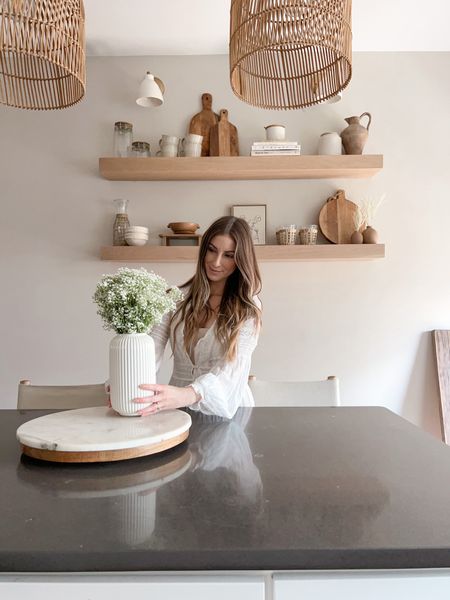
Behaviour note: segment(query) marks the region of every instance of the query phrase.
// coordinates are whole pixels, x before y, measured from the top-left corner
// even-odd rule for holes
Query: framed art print
[[[253,241],[255,245],[264,245],[266,242],[266,205],[233,205],[231,211],[232,216],[238,217],[244,219],[249,225],[251,232]]]

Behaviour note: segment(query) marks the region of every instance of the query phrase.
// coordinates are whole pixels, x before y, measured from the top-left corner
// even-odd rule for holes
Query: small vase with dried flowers
[[[378,233],[372,226],[373,220],[376,213],[387,195],[383,194],[378,197],[371,196],[364,199],[362,205],[361,210],[366,226],[363,232],[363,243],[368,244],[376,244],[378,241]]]
[[[358,205],[356,210],[353,214],[353,220],[354,230],[351,236],[351,244],[363,244],[363,235],[362,231],[364,228],[365,223],[364,222],[364,217],[360,207]]]

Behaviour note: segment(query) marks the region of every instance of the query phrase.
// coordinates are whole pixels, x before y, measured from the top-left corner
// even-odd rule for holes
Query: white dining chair
[[[261,380],[251,375],[248,383],[253,394],[256,406],[267,407],[333,407],[340,406],[339,379],[334,376],[329,376],[327,379],[318,381],[271,381]]]
[[[32,385],[29,380],[23,380],[19,382],[18,393],[17,408],[21,410],[28,409],[68,409],[83,408],[107,405],[107,397],[104,384],[79,385],[69,386],[50,386]]]

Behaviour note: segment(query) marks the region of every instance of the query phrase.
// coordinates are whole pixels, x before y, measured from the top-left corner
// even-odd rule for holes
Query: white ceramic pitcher
[[[159,141],[159,145],[160,149],[156,154],[157,156],[168,157],[174,157],[178,156],[179,152],[180,138],[176,136],[168,135],[164,134]]]

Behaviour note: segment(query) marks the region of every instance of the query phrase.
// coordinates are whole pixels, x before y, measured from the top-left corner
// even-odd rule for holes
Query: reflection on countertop
[[[215,520],[213,515],[208,515],[208,510],[217,513],[217,501],[221,502],[220,513],[222,518],[226,509],[233,511],[247,510],[252,517],[261,512],[262,504],[262,484],[260,474],[254,464],[245,429],[252,410],[242,410],[234,421],[201,415],[196,419],[193,440],[189,446],[185,443],[171,450],[149,457],[133,460],[92,465],[52,463],[36,460],[23,455],[16,470],[19,480],[28,487],[34,487],[38,492],[60,500],[77,501],[80,513],[84,510],[80,502],[90,502],[90,511],[95,510],[92,501],[99,501],[99,510],[108,512],[114,524],[116,540],[131,546],[159,543],[151,539],[160,519],[164,525],[171,503],[164,498],[157,504],[158,496],[166,485],[171,484],[166,493],[173,498],[173,485],[176,480],[189,472],[181,485],[192,487],[188,496],[196,498],[183,515],[186,519],[193,507],[201,505],[202,518]],[[164,531],[164,539],[171,536],[168,531]],[[179,531],[177,526],[168,530]],[[179,502],[172,506],[178,510]]]
[[[37,487],[41,491],[57,498],[82,501],[105,499],[112,500],[112,505],[115,516],[114,521],[117,537],[121,541],[129,545],[138,545],[148,540],[152,535],[155,525],[155,516],[156,494],[159,489],[182,475],[191,466],[192,454],[184,444],[170,452],[163,453],[152,462],[156,463],[149,467],[148,461],[138,459],[126,462],[127,468],[124,472],[124,463],[113,462],[101,465],[58,464],[42,462],[22,455],[17,471],[19,479],[28,485]]]

